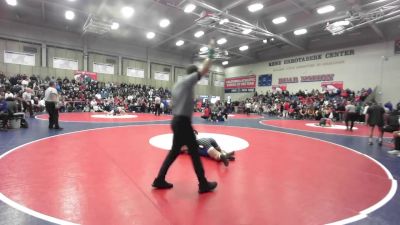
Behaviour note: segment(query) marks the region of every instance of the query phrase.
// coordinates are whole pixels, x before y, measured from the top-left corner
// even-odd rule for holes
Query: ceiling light
[[[251,12],[255,12],[260,10],[265,6],[261,3],[255,3],[253,4],[252,4],[248,6],[248,10]]]
[[[68,20],[73,20],[75,17],[75,13],[73,11],[69,10],[68,9],[65,13],[65,18]]]
[[[275,39],[274,38],[270,38],[270,40],[272,43]]]
[[[198,31],[193,35],[197,38],[198,38],[204,35],[204,31]]]
[[[302,35],[307,33],[307,29],[297,29],[299,30],[295,30],[294,33],[296,35]]]
[[[148,32],[146,35],[147,39],[153,39],[155,37],[155,33],[153,32]]]
[[[244,29],[242,32],[242,34],[248,34],[252,32],[252,30],[250,29]]]
[[[342,20],[344,21],[338,21],[333,23],[334,26],[346,26],[350,25],[350,21],[346,20]]]
[[[217,40],[217,44],[220,45],[224,44],[228,41],[224,38],[220,38],[222,39]]]
[[[263,41],[264,44],[268,43],[268,41],[269,40],[265,39]]]
[[[124,7],[121,9],[121,11],[122,15],[126,18],[128,18],[132,17],[132,16],[134,13],[134,9],[131,7],[126,7],[128,6]]]
[[[208,51],[208,47],[205,46],[201,48],[200,49],[201,52],[205,52]]]
[[[331,5],[326,5],[328,6],[321,7],[317,9],[317,13],[319,14],[323,14],[331,12],[335,10],[335,7]]]
[[[70,2],[75,2],[77,0],[67,0]]]
[[[241,51],[245,51],[248,50],[249,47],[246,45],[242,46],[238,49]]]
[[[120,26],[119,23],[115,22],[113,22],[111,26],[112,31],[113,30],[117,30],[119,27]]]
[[[229,19],[225,18],[226,19],[222,19],[219,23],[220,25],[224,25],[222,24],[229,22]]]
[[[197,5],[191,4],[187,4],[184,8],[184,12],[187,13],[189,13],[195,10],[196,6]]]
[[[286,17],[279,17],[274,19],[271,21],[275,24],[279,24],[283,23],[287,21]]]
[[[223,60],[222,65],[224,65],[224,66],[229,64],[229,62],[228,61],[224,61]]]
[[[6,2],[8,5],[15,6],[17,5],[17,0],[6,0]]]
[[[178,40],[176,43],[177,46],[182,46],[184,43],[184,41],[182,40]]]
[[[164,28],[169,26],[170,24],[170,20],[166,19],[162,19],[161,21],[160,19],[159,26],[163,28]]]

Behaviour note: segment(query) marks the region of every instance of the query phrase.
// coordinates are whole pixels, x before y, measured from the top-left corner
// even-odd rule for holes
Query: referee
[[[190,154],[194,169],[199,182],[199,193],[209,192],[217,187],[217,182],[208,182],[205,176],[203,166],[198,151],[198,144],[197,144],[192,125],[192,116],[194,105],[194,88],[196,84],[201,78],[207,74],[211,64],[211,59],[207,58],[203,63],[202,71],[199,71],[197,67],[193,65],[189,66],[186,71],[188,75],[174,85],[172,92],[172,97],[173,109],[172,107],[173,119],[171,125],[173,132],[173,142],[172,147],[165,159],[152,185],[154,187],[160,189],[165,189],[172,188],[173,184],[167,182],[165,178],[168,170],[180,153],[182,146],[186,145]],[[211,57],[213,53],[209,53]]]
[[[46,89],[45,94],[44,101],[45,99],[45,108],[49,115],[49,129],[54,129],[59,130],[64,129],[59,126],[58,118],[59,120],[59,114],[58,109],[56,106],[58,102],[58,97],[59,99],[58,93],[55,87],[56,87],[54,80],[49,82],[49,87]]]

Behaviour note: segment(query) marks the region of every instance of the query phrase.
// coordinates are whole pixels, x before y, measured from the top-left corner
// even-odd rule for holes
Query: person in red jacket
[[[211,115],[211,110],[209,106],[210,105],[207,105],[204,110],[203,113],[204,114],[200,117],[204,119],[209,119]]]

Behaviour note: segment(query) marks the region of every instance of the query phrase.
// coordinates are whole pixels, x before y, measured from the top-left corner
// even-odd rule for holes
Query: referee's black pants
[[[160,104],[155,104],[155,114],[156,116],[160,116],[161,108],[160,109]]]
[[[181,116],[174,116],[171,126],[174,134],[173,139],[173,143],[172,148],[169,152],[164,161],[159,171],[157,178],[164,180],[168,170],[171,165],[176,159],[180,153],[182,146],[186,145],[192,160],[193,166],[199,182],[201,184],[207,183],[204,173],[203,165],[200,158],[198,151],[198,147],[194,133],[191,123],[191,119],[189,117]]]
[[[349,120],[350,122],[350,130],[352,130],[354,126],[354,121],[356,120],[357,114],[352,112],[348,112],[345,119],[345,122],[347,129],[349,125]]]
[[[56,103],[54,102],[50,102],[46,101],[45,103],[46,111],[48,112],[49,116],[49,128],[59,128],[59,122],[58,124],[59,114],[58,109],[56,107]]]

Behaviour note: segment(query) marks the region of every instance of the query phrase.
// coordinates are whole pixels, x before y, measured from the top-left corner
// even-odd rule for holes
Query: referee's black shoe
[[[173,187],[173,184],[169,183],[163,179],[156,178],[153,182],[152,186],[155,188],[160,189],[169,189]]]
[[[206,182],[208,183],[200,184],[199,185],[199,193],[205,193],[213,191],[217,186],[217,182]]]

